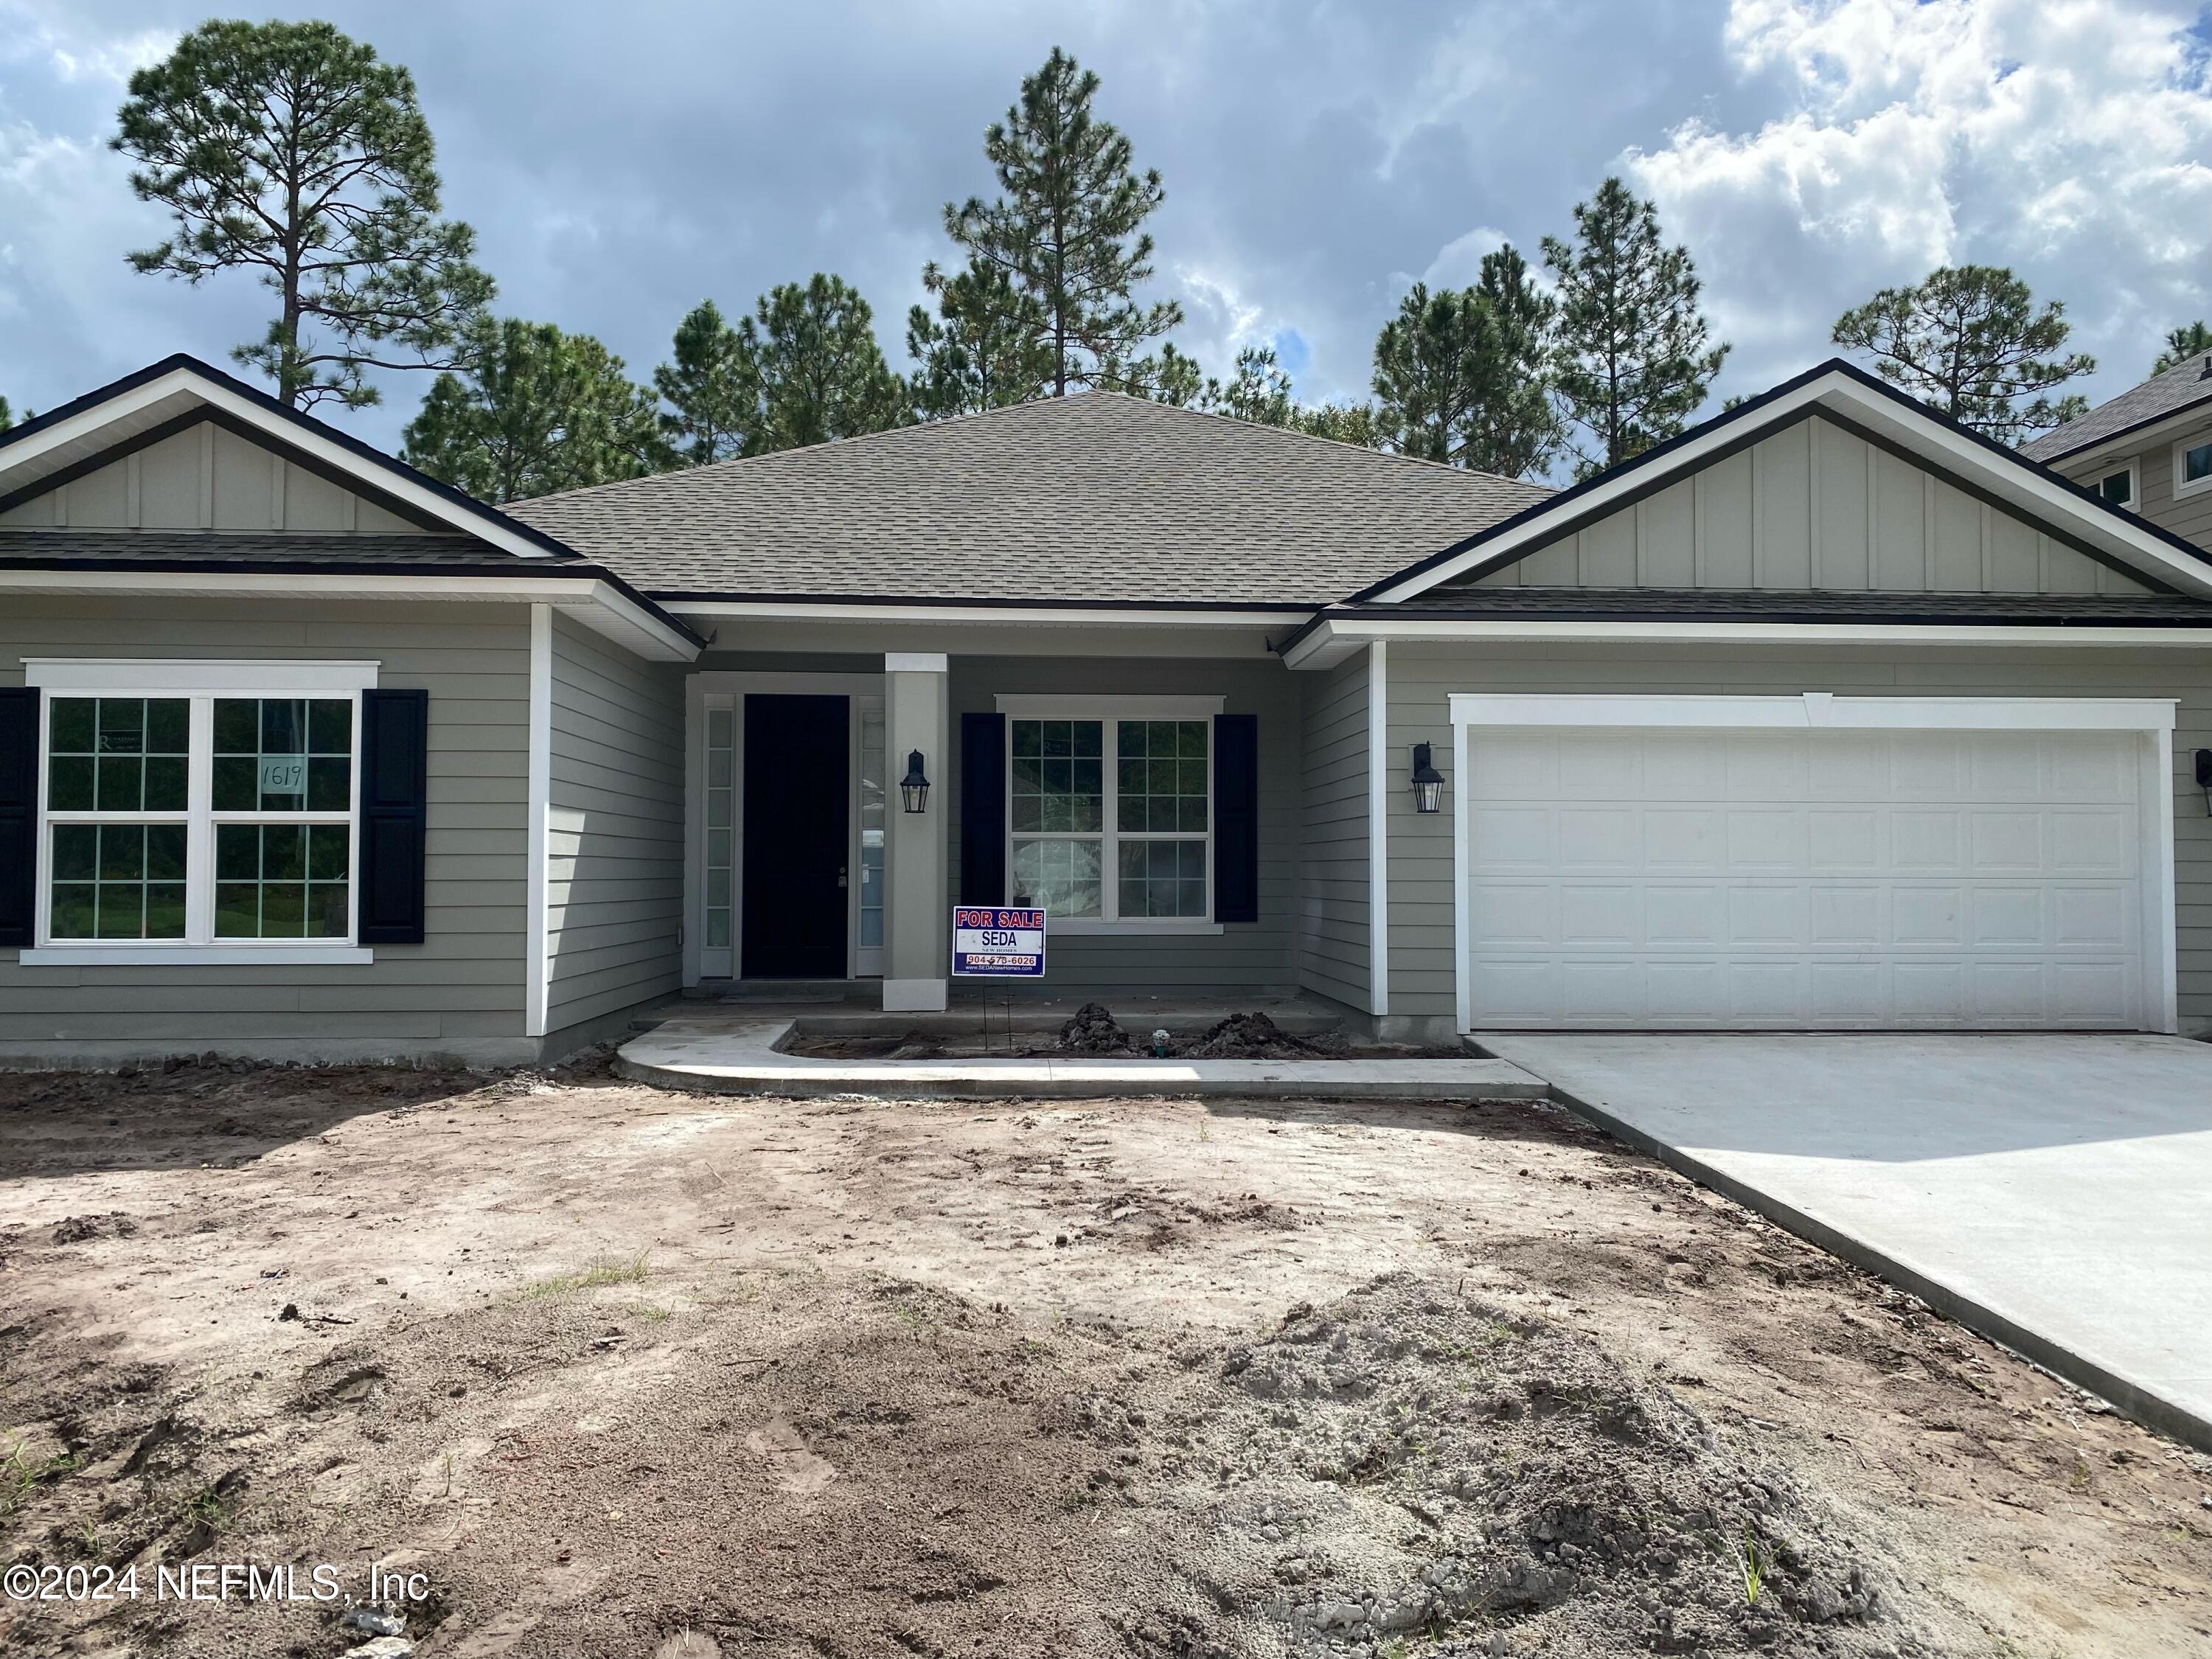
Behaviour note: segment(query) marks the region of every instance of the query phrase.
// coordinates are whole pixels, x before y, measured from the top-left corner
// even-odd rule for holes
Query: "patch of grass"
[[[649,1325],[665,1323],[673,1316],[673,1310],[659,1304],[639,1301],[624,1304],[624,1310]]]
[[[1771,1555],[1761,1547],[1750,1521],[1744,1522],[1741,1549],[1730,1551],[1740,1573],[1747,1606],[1756,1605],[1764,1587],[1767,1571],[1771,1564]]]
[[[630,1258],[601,1258],[592,1261],[579,1273],[557,1276],[527,1285],[521,1294],[527,1298],[561,1297],[617,1285],[642,1283],[650,1276],[649,1256],[645,1252]]]
[[[0,1516],[10,1516],[26,1502],[35,1487],[70,1471],[75,1465],[75,1458],[66,1451],[42,1460],[30,1455],[25,1443],[18,1440],[9,1448],[5,1459],[0,1459]]]

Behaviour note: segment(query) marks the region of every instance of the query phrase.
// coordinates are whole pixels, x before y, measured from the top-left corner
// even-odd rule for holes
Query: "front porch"
[[[1235,659],[1152,656],[1134,634],[1048,642],[1085,647],[1066,655],[912,652],[709,654],[686,678],[683,983],[688,995],[875,1008],[896,1015],[939,1014],[985,989],[1052,1025],[1091,996],[1223,1001],[1222,1012],[1297,994],[1293,895],[1297,870],[1298,687],[1253,636]],[[954,902],[1037,903],[1051,915],[1046,977],[1018,984],[950,980],[950,913]],[[910,771],[927,779],[927,792],[900,790]]]

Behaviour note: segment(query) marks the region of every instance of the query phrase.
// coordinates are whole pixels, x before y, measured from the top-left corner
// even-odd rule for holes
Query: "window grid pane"
[[[1202,918],[1206,915],[1206,843],[1197,840],[1122,840],[1119,842],[1118,857],[1120,915],[1125,918]]]
[[[347,811],[352,807],[352,705],[349,700],[272,697],[269,699],[216,699],[214,706],[213,807],[217,812]]]
[[[1098,917],[1101,914],[1103,893],[1101,845],[1096,841],[1060,839],[1057,840],[1017,840],[1013,851],[1013,889],[1017,902],[1044,908],[1048,915],[1066,917]]]
[[[49,934],[56,939],[183,939],[185,936],[185,824],[106,823],[51,825]]]
[[[1117,827],[1121,832],[1203,833],[1207,830],[1208,781],[1207,749],[1208,723],[1204,720],[1126,720],[1117,723]]]
[[[349,936],[350,826],[341,824],[224,824],[216,827],[216,875],[215,933],[218,939],[343,939]]]
[[[49,724],[48,811],[58,812],[182,812],[187,809],[188,698],[71,698],[52,699]]]

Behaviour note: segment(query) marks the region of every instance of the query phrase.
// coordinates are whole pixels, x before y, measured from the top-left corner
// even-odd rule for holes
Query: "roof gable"
[[[1400,568],[1413,553],[1447,546],[1547,496],[1546,488],[1111,393],[1090,392],[510,504],[509,511],[663,597],[1281,607],[1328,603]]]
[[[0,522],[9,526],[272,530],[308,534],[333,531],[461,532],[514,557],[538,559],[568,555],[560,542],[190,356],[179,354],[0,434]],[[156,475],[153,516],[149,520],[146,487],[149,465]],[[81,499],[83,518],[70,510]]]
[[[2191,543],[2103,501],[2029,459],[1955,423],[1846,362],[1832,359],[1650,450],[1367,586],[1352,600],[1400,603],[1447,582],[1481,577],[1588,526],[1658,495],[1683,477],[1715,465],[1814,415],[1876,447],[1903,457],[1961,493],[2032,527],[2036,533],[2150,585],[2212,598],[2212,560]]]
[[[1454,586],[1763,592],[2142,594],[2151,582],[2055,538],[2023,517],[1978,499],[1906,454],[1831,419],[1815,407],[1747,446],[1672,477],[1655,494],[1536,540],[1510,562],[1429,591],[1431,599]]]

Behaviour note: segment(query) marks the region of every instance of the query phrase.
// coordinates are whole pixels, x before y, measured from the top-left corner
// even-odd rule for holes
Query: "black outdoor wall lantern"
[[[1413,745],[1411,782],[1417,813],[1433,814],[1440,811],[1442,791],[1446,779],[1433,767],[1431,744],[1423,743]]]
[[[2198,749],[2194,755],[2195,778],[2197,784],[2205,793],[2208,816],[2212,816],[2212,749]]]
[[[920,814],[925,811],[931,785],[924,772],[924,759],[922,752],[917,749],[909,752],[907,773],[899,786],[904,813]]]

